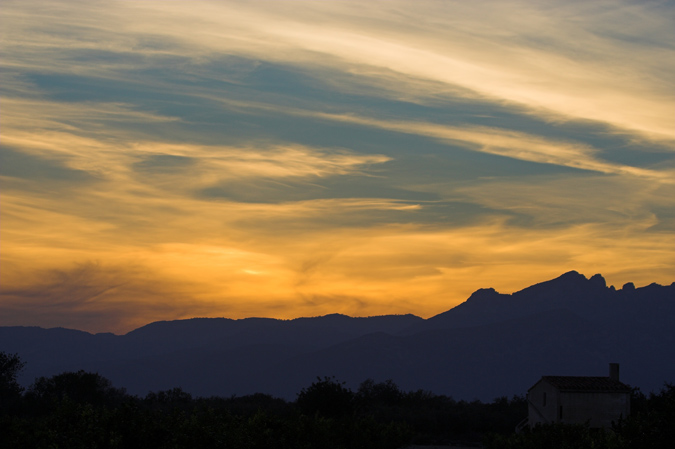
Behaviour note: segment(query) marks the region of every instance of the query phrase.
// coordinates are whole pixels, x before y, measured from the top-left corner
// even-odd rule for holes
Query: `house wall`
[[[584,424],[588,422],[593,428],[606,427],[611,427],[612,421],[617,421],[621,417],[628,417],[630,410],[630,394],[614,392],[561,392],[555,387],[545,381],[540,381],[529,390],[527,395],[528,403],[528,424],[531,428],[537,424],[554,423],[560,422],[574,424]],[[544,403],[544,393],[547,397]]]
[[[560,394],[559,390],[546,382],[540,381],[529,390],[527,395],[528,403],[528,423],[531,427],[537,424],[541,424],[557,422],[560,402]],[[544,395],[547,397],[544,403]]]
[[[559,422],[583,424],[590,421],[590,427],[610,427],[612,422],[617,420],[621,417],[627,417],[630,410],[630,397],[629,393],[594,392],[560,392],[560,406],[562,406],[562,415]]]

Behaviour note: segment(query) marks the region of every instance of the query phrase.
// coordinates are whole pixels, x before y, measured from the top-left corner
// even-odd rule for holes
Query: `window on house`
[[[559,408],[559,419],[562,419],[563,417],[563,408],[562,404]]]
[[[546,406],[547,400],[547,396],[545,391],[543,394],[543,406]]]

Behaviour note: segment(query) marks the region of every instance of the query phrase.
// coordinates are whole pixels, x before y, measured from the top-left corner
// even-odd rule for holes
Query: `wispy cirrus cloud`
[[[385,2],[103,2],[28,0],[4,2],[0,9],[3,82],[0,88],[2,215],[2,285],[0,307],[25,324],[58,324],[119,331],[152,319],[204,315],[291,317],[335,312],[365,314],[412,312],[427,316],[447,309],[481,286],[511,291],[571,269],[605,275],[611,283],[672,281],[674,145],[672,4],[665,2],[531,2],[522,0],[463,2],[393,0]]]
[[[73,104],[48,101],[5,99],[3,103],[5,130],[2,137],[4,145],[48,158],[66,160],[70,167],[112,176],[113,171],[119,176],[134,166],[144,168],[146,173],[157,167],[160,173],[163,167],[161,158],[183,158],[199,165],[199,183],[216,182],[221,179],[308,177],[319,177],[358,173],[364,167],[389,161],[389,157],[382,155],[357,154],[345,149],[322,150],[296,145],[278,145],[263,142],[245,147],[181,144],[158,141],[137,141],[139,134],[116,126],[118,122],[166,123],[175,122],[177,118],[136,110],[128,105],[113,103],[84,104],[78,103]]]
[[[644,169],[627,165],[615,164],[595,157],[596,149],[589,145],[568,140],[553,139],[522,132],[504,129],[466,126],[462,127],[448,126],[432,123],[416,122],[412,121],[404,122],[393,120],[382,120],[348,115],[318,114],[318,116],[328,119],[384,128],[397,132],[417,134],[432,138],[458,142],[476,151],[532,162],[551,164],[605,173],[623,174],[649,178],[667,183],[674,183],[673,170],[664,171]]]
[[[146,324],[144,319],[139,316],[146,314],[171,319],[183,313],[191,317],[196,310],[206,311],[207,306],[196,303],[189,304],[190,312],[186,311],[187,292],[193,293],[197,287],[185,279],[175,282],[160,278],[140,264],[124,265],[105,264],[90,261],[56,269],[38,270],[25,276],[23,282],[0,291],[0,309],[3,315],[4,325],[23,325],[36,322],[45,327],[67,327],[93,332],[104,330],[121,332]],[[132,309],[143,313],[129,313]]]
[[[596,2],[592,4],[512,1],[506,2],[414,2],[396,1],[365,6],[355,2],[248,3],[207,1],[186,3],[133,2],[110,4],[73,3],[58,4],[29,20],[7,20],[23,39],[7,38],[7,44],[17,49],[9,66],[28,67],[45,63],[50,69],[108,77],[120,72],[134,79],[134,69],[145,64],[172,64],[172,57],[189,58],[197,67],[227,54],[294,65],[308,69],[324,66],[333,70],[358,72],[361,79],[385,82],[390,89],[406,92],[414,80],[430,80],[428,97],[446,89],[454,94],[459,89],[476,96],[521,106],[530,113],[556,120],[592,120],[607,124],[623,132],[637,132],[656,139],[672,141],[673,123],[669,108],[675,94],[667,75],[672,72],[672,29],[668,18],[673,9],[667,4],[624,2]],[[88,66],[71,59],[87,50],[107,51],[109,64]],[[29,11],[16,6],[7,10],[8,19],[27,18]],[[26,40],[30,28],[49,32],[49,40],[38,34]],[[121,55],[147,58],[138,61],[123,59]],[[45,58],[45,52],[54,50],[54,56]]]

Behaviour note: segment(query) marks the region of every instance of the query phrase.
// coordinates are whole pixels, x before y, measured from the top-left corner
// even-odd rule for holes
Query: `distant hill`
[[[18,353],[27,364],[20,380],[27,386],[36,377],[81,369],[98,372],[134,395],[177,387],[197,395],[239,395],[261,392],[290,399],[319,376],[335,376],[353,388],[368,377],[380,381],[391,379],[405,390],[423,389],[459,398],[488,400],[504,395],[522,394],[542,375],[606,375],[608,362],[620,362],[622,381],[648,392],[675,380],[675,283],[665,286],[653,284],[639,289],[628,283],[619,290],[607,286],[600,274],[588,278],[574,271],[511,294],[501,294],[492,289],[480,289],[459,306],[426,320],[412,315],[399,315],[359,318],[335,315],[289,320],[204,318],[150,323],[125,335],[95,334],[59,328],[0,327],[0,351]]]

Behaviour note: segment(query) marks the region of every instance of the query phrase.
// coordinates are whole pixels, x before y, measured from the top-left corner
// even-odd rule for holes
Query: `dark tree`
[[[23,390],[17,381],[17,376],[26,364],[21,360],[17,354],[8,354],[4,352],[0,352],[0,411],[4,411],[19,399]]]
[[[647,398],[637,391],[638,404],[632,404],[632,412],[630,416],[617,424],[616,431],[626,439],[630,448],[639,449],[652,449],[671,448],[675,439],[675,385],[666,383],[660,393],[653,393]]]
[[[388,380],[384,382],[377,383],[372,379],[368,379],[361,383],[356,394],[357,400],[365,405],[375,404],[389,406],[399,405],[403,399],[404,395],[392,380]]]
[[[98,406],[117,403],[125,394],[125,390],[114,388],[109,380],[97,373],[92,373],[81,370],[76,372],[67,372],[47,378],[41,377],[37,379],[27,392],[27,398],[31,401],[56,403],[66,399],[78,403],[84,403]]]
[[[354,398],[352,391],[344,386],[344,382],[338,382],[334,378],[324,377],[324,379],[319,378],[307,388],[303,388],[299,394],[296,403],[298,407],[302,412],[310,415],[317,414],[330,418],[339,417],[351,414],[353,412]]]

